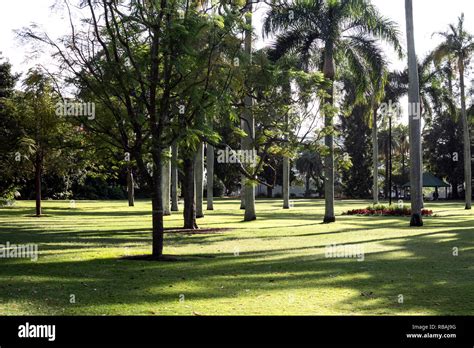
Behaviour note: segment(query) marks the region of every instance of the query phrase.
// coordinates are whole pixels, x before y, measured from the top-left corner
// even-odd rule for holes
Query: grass
[[[38,243],[40,254],[37,263],[26,259],[0,259],[0,315],[332,315],[473,315],[474,310],[474,219],[471,212],[464,210],[462,202],[428,202],[425,207],[438,216],[425,218],[425,227],[410,228],[406,217],[341,216],[343,211],[367,206],[370,201],[336,201],[337,223],[321,224],[324,208],[321,200],[296,200],[293,210],[282,210],[280,200],[257,200],[258,221],[243,222],[238,200],[217,200],[214,210],[198,221],[202,227],[229,227],[233,230],[220,233],[187,235],[167,234],[165,238],[165,254],[188,256],[187,260],[175,262],[153,262],[121,259],[126,255],[138,255],[150,252],[151,204],[140,200],[132,209],[123,201],[77,201],[74,209],[65,201],[44,201],[44,212],[48,217],[39,218],[29,217],[34,211],[34,201],[21,201],[13,208],[0,208],[0,243]],[[353,258],[325,258],[325,247],[332,243],[360,245],[365,253],[364,261],[360,262]],[[182,223],[181,212],[165,218],[166,227],[179,227]],[[458,248],[460,256],[453,256],[453,248]],[[76,303],[70,303],[73,295]]]

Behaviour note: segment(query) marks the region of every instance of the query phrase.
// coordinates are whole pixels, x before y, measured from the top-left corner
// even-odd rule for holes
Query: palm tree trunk
[[[324,162],[324,181],[325,203],[325,213],[323,221],[325,223],[335,222],[334,205],[334,157],[333,124],[333,114],[332,110],[326,110],[324,113],[324,123],[327,133],[325,136],[325,145],[328,149],[328,153],[325,157]],[[327,97],[324,98],[324,104],[333,107],[333,102],[334,88],[335,70],[333,50],[333,44],[329,42],[325,45],[324,60],[324,65],[323,69],[324,77],[330,81],[331,83],[327,90]]]
[[[282,187],[283,205],[283,209],[289,209],[290,207],[289,201],[290,195],[290,162],[288,156],[285,154],[283,158],[283,176]],[[291,98],[291,87],[289,78],[288,76],[288,81],[284,84],[285,94],[287,97],[287,101],[289,102]],[[289,115],[286,111],[285,118],[285,140],[288,141],[289,123]]]
[[[154,165],[152,195],[152,257],[159,259],[163,257],[164,228],[163,219],[163,203],[161,182],[162,170],[162,157],[161,149],[154,147],[152,153]]]
[[[171,173],[171,211],[179,211],[178,204],[178,169],[177,165],[178,155],[178,146],[176,142],[172,145]]]
[[[385,160],[385,172],[384,191],[384,199],[386,200],[388,199],[389,185],[389,163],[388,144],[386,143],[384,144]]]
[[[290,208],[289,203],[289,177],[290,173],[289,158],[285,155],[283,158],[283,180],[282,184],[283,202],[283,209],[288,209]]]
[[[195,162],[195,184],[196,206],[196,218],[200,218],[204,217],[203,208],[203,189],[204,167],[204,159],[203,144],[201,141],[198,146]]]
[[[214,148],[211,144],[207,144],[206,154],[207,176],[207,210],[214,210],[213,205],[214,182]]]
[[[253,100],[250,95],[246,94],[244,100],[245,107],[243,112],[244,126],[244,130],[247,135],[242,139],[242,148],[249,153],[254,151],[253,142],[255,131],[255,123],[252,111]],[[246,180],[244,188],[245,210],[244,221],[251,221],[256,219],[255,202],[255,189],[254,185],[250,180]],[[246,23],[249,29],[245,30],[245,53],[248,55],[250,64],[252,60],[252,6],[250,2],[249,7],[249,12],[246,18]],[[252,172],[253,168],[251,168]]]
[[[465,209],[471,209],[472,195],[472,185],[471,162],[472,162],[471,155],[471,148],[469,126],[467,118],[466,105],[465,87],[464,78],[464,57],[460,56],[458,62],[460,78],[461,100],[461,113],[463,132],[464,163],[464,170],[465,192]]]
[[[243,210],[245,209],[245,187],[246,179],[244,175],[241,175],[240,181],[241,181],[240,199],[241,200],[240,209]],[[244,126],[243,127],[243,122],[242,125],[242,130]]]
[[[374,205],[379,203],[378,196],[379,198],[378,175],[378,149],[377,126],[377,107],[374,107],[373,114],[372,138],[373,148],[373,203]]]
[[[161,185],[163,205],[163,214],[167,216],[171,215],[170,204],[170,186],[171,166],[171,162],[168,158],[164,158],[162,155],[162,166]]]
[[[409,120],[410,142],[410,159],[411,163],[410,170],[411,209],[412,213],[410,226],[423,226],[421,211],[422,203],[422,181],[421,170],[422,166],[421,147],[421,116],[419,110],[420,101],[419,90],[419,79],[415,47],[413,17],[412,0],[405,0],[407,36],[408,58],[409,86],[409,91],[408,95],[409,103]]]

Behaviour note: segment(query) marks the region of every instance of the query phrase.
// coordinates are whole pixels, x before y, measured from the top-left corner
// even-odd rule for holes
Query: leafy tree
[[[41,206],[42,192],[42,179],[45,172],[56,173],[61,173],[67,170],[66,153],[76,146],[78,140],[73,128],[65,121],[64,114],[57,114],[57,104],[60,99],[53,89],[50,79],[40,70],[32,69],[28,73],[23,83],[25,90],[17,93],[14,99],[15,108],[14,113],[16,122],[20,130],[22,141],[30,144],[25,154],[20,152],[19,166],[26,177],[30,174],[34,174],[36,207],[36,216],[41,216],[42,212]],[[76,145],[70,145],[75,141]]]
[[[204,137],[216,139],[216,134],[208,131],[204,115],[219,102],[224,105],[226,100],[221,98],[229,86],[228,77],[232,69],[223,63],[221,53],[226,50],[236,52],[235,45],[241,43],[233,37],[233,30],[241,24],[241,13],[238,5],[222,3],[217,4],[218,10],[212,13],[186,1],[111,1],[107,2],[88,0],[80,3],[91,13],[83,27],[72,27],[71,34],[65,37],[57,44],[46,35],[27,30],[22,35],[45,43],[56,49],[58,58],[76,86],[87,87],[95,100],[99,100],[107,107],[114,118],[115,122],[103,125],[115,128],[121,137],[121,146],[127,146],[142,179],[152,192],[152,221],[153,233],[152,254],[155,259],[163,259],[163,196],[161,187],[163,154],[176,141],[181,144],[181,154],[191,156],[197,145]],[[188,208],[193,211],[194,189],[185,201],[185,223],[189,223],[186,217],[191,216],[192,227],[196,227]],[[185,157],[185,175],[192,175],[194,170],[187,170]],[[220,84],[210,82],[216,80],[224,81]]]
[[[386,41],[396,49],[400,55],[402,50],[398,38],[399,33],[395,23],[381,16],[377,9],[369,1],[363,0],[332,1],[319,0],[315,1],[294,1],[272,8],[265,20],[264,28],[265,32],[277,34],[275,49],[276,54],[280,56],[290,52],[298,52],[304,65],[308,68],[322,69],[325,78],[333,82],[337,80],[337,67],[344,65],[360,78],[356,94],[361,95],[370,84],[371,77],[375,75],[380,76],[384,66],[381,51],[377,44],[376,39]],[[334,146],[333,135],[334,129],[333,118],[335,114],[334,103],[334,84],[326,88],[326,94],[322,100],[325,123],[325,144],[328,150],[325,159],[325,211],[324,222],[334,222]]]
[[[13,190],[18,183],[17,180],[18,177],[15,172],[15,167],[13,164],[15,160],[15,150],[21,146],[21,136],[20,129],[16,120],[13,116],[13,108],[10,101],[14,92],[14,86],[19,77],[11,72],[11,64],[7,61],[3,61],[0,57],[0,139],[3,139],[0,143],[0,178],[0,198],[6,196],[11,196]]]
[[[436,175],[447,180],[452,186],[452,199],[459,199],[458,185],[463,182],[464,176],[464,172],[462,164],[464,160],[463,155],[462,126],[448,114],[442,114],[435,118],[430,127],[425,134],[423,143],[424,153],[427,163],[427,169]]]
[[[311,192],[311,179],[312,179],[320,196],[322,196],[324,192],[324,186],[323,163],[322,158],[318,152],[304,150],[296,160],[295,165],[298,172],[305,176],[305,196],[310,198]]]
[[[471,149],[469,125],[467,115],[465,85],[465,71],[474,52],[474,37],[464,29],[464,13],[458,19],[457,25],[451,24],[448,31],[437,33],[443,37],[444,41],[431,53],[436,64],[444,60],[448,60],[455,63],[458,69],[460,90],[461,108],[461,119],[463,130],[464,166],[465,198],[465,209],[471,209],[472,195],[471,155]]]
[[[354,107],[349,115],[341,117],[341,131],[344,136],[344,146],[343,151],[351,158],[352,166],[342,172],[342,176],[343,190],[346,195],[353,198],[368,198],[370,195],[371,185],[368,179],[371,175],[371,166],[372,162],[371,153],[370,129],[366,121],[368,112],[370,114],[370,107],[366,105],[358,105]]]

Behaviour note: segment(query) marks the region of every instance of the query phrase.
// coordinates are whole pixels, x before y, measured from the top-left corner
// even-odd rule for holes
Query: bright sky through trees
[[[69,23],[63,12],[50,9],[57,0],[16,0],[3,2],[0,14],[0,31],[1,35],[0,50],[5,58],[9,59],[13,66],[13,72],[23,72],[34,63],[39,63],[53,70],[51,57],[47,55],[40,56],[34,61],[26,61],[26,57],[30,52],[28,47],[22,47],[16,38],[14,31],[30,24],[35,23],[46,30],[53,39],[70,32]],[[455,23],[459,15],[464,12],[466,17],[465,24],[467,32],[474,32],[474,2],[470,0],[453,0],[449,2],[442,0],[415,0],[413,5],[416,20],[415,27],[415,39],[418,57],[422,58],[434,47],[440,42],[440,37],[432,34],[446,29],[449,23]],[[383,14],[398,23],[401,31],[401,39],[404,45],[406,40],[404,0],[374,0],[372,1]],[[256,7],[254,18],[255,33],[259,38],[256,43],[255,47],[260,48],[268,43],[261,40],[261,21],[266,10],[264,5],[260,4]],[[399,61],[393,52],[387,51],[386,53],[391,63],[390,69],[403,69],[406,64],[405,60]],[[402,107],[405,108],[406,99],[401,99]],[[405,119],[407,114],[404,109]],[[21,13],[21,18],[17,15]]]

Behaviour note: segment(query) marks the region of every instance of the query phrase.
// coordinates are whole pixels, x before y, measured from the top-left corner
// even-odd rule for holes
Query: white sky
[[[63,17],[61,13],[51,11],[50,7],[56,0],[7,0],[2,2],[0,16],[0,51],[3,57],[8,59],[12,63],[14,72],[25,72],[36,63],[40,62],[47,67],[53,65],[50,56],[44,56],[34,61],[25,61],[28,49],[20,44],[16,38],[13,30],[27,26],[34,22],[44,29],[53,38],[69,33],[68,19]],[[440,37],[432,37],[432,32],[444,31],[449,23],[455,23],[459,15],[463,12],[465,13],[465,26],[469,32],[474,33],[474,0],[413,0],[415,27],[415,40],[417,55],[422,58],[439,43]],[[403,44],[406,40],[404,0],[371,0],[383,14],[398,23]],[[258,5],[254,17],[254,26],[257,35],[261,36],[261,18],[265,10],[262,5]],[[391,68],[403,69],[405,62],[397,60],[393,52],[387,52],[387,56],[391,62]],[[259,40],[256,47],[266,44]]]

